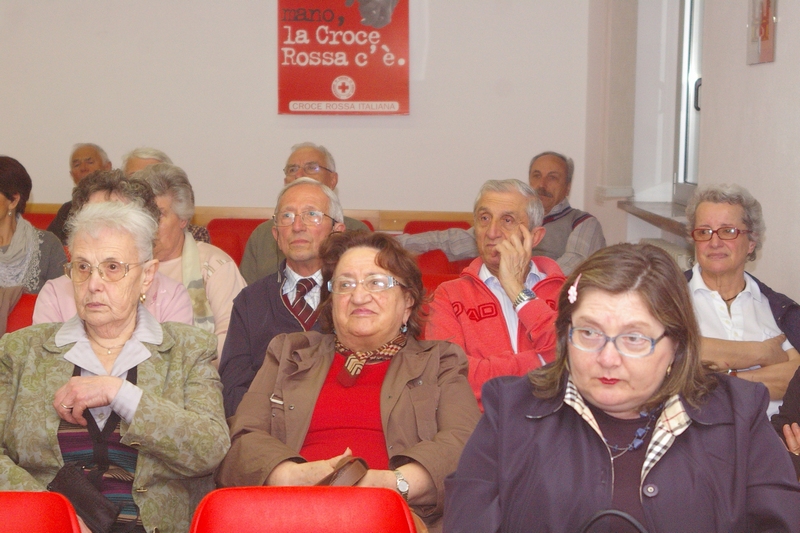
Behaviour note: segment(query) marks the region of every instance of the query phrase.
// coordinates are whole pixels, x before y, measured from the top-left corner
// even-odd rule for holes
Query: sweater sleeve
[[[234,299],[246,285],[245,281],[233,260],[223,251],[213,246],[200,243],[200,247],[214,248],[212,254],[207,261],[203,273],[207,297],[214,317],[215,330],[214,332],[218,339],[218,354],[221,354],[227,333]]]

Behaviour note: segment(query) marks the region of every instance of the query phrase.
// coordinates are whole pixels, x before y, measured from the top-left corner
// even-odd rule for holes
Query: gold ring
[[[65,409],[66,410],[72,410],[73,408],[73,406],[69,406],[65,405],[62,403],[60,403],[61,407]]]

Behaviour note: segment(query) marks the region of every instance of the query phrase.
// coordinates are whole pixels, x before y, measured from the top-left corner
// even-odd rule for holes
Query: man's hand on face
[[[523,289],[525,280],[529,272],[533,246],[533,235],[524,224],[520,224],[517,231],[512,232],[508,237],[497,245],[496,249],[500,256],[500,262],[498,270],[498,280],[508,296],[513,301]]]

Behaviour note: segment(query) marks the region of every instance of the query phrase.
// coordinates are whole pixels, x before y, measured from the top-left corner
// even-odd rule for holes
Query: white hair
[[[122,168],[126,167],[130,158],[145,159],[153,159],[158,161],[161,163],[165,163],[174,164],[167,154],[160,150],[150,147],[139,147],[129,152],[123,156]]]
[[[517,179],[507,179],[505,180],[489,180],[484,183],[479,192],[474,204],[473,213],[476,216],[480,200],[484,194],[488,192],[509,193],[517,193],[528,199],[526,207],[526,213],[528,217],[528,229],[532,230],[536,227],[541,226],[544,216],[544,209],[536,191],[527,184]]]
[[[81,148],[87,147],[91,148],[97,152],[104,166],[110,163],[110,161],[106,153],[101,147],[96,144],[90,143],[79,143],[74,145],[70,154],[70,160],[75,152]]]
[[[147,261],[153,258],[153,243],[157,235],[158,223],[149,212],[137,204],[111,201],[87,204],[79,211],[71,216],[66,223],[66,232],[68,236],[68,247],[72,256],[74,252],[74,242],[78,235],[86,234],[93,238],[97,238],[103,230],[108,230],[127,233],[133,238],[138,254],[138,261]]]
[[[315,186],[321,189],[328,199],[328,210],[327,214],[337,222],[343,222],[344,218],[343,211],[337,194],[324,184],[311,178],[302,177],[286,185],[281,191],[278,196],[276,204],[276,211],[280,203],[281,199],[286,192],[293,187],[300,185],[308,185]]]

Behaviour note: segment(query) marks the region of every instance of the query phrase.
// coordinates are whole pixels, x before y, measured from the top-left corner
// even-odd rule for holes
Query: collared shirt
[[[735,341],[764,341],[782,334],[773,316],[767,298],[763,296],[757,284],[747,273],[744,274],[745,282],[744,290],[735,297],[730,306],[730,314],[726,304],[719,293],[710,289],[703,280],[699,263],[694,265],[692,279],[688,283],[701,333],[704,337]],[[782,401],[776,400],[770,402],[768,414],[775,414]],[[791,343],[787,340],[781,345],[784,350],[792,349]],[[749,369],[738,369],[743,371],[760,367],[756,366]]]
[[[143,343],[159,345],[163,342],[163,332],[159,323],[142,304],[138,304],[136,328],[131,337],[125,344],[114,362],[111,372],[107,372],[93,350],[82,321],[78,315],[65,322],[55,337],[55,345],[61,347],[75,342],[73,347],[63,355],[65,359],[81,368],[81,377],[98,376],[110,376],[122,378],[123,384],[109,405],[89,409],[97,422],[98,427],[102,430],[112,411],[116,413],[127,422],[131,422],[143,394],[143,390],[126,380],[128,370],[138,365],[150,357],[151,353]]]
[[[685,431],[690,425],[692,421],[685,409],[678,395],[674,395],[667,399],[654,428],[652,437],[646,453],[641,475],[642,482],[648,473],[674,442],[676,437]],[[564,402],[572,408],[603,438],[602,432],[591,411],[570,377],[567,382],[565,391]]]
[[[498,279],[490,272],[485,264],[483,263],[479,272],[479,277],[499,301],[505,320],[514,352],[518,353],[518,334],[519,320],[517,315],[517,311],[527,304],[527,300],[515,308],[513,303],[503,289]],[[542,272],[538,269],[532,260],[530,263],[530,271],[524,283],[525,288],[531,289],[542,280],[546,278],[546,274]],[[543,365],[546,362],[540,357]]]
[[[304,278],[295,272],[287,265],[284,270],[285,279],[282,286],[282,294],[286,295],[290,302],[294,302],[296,295],[296,287],[299,280]],[[323,281],[321,270],[318,270],[311,276],[316,282],[315,286],[305,295],[304,299],[313,309],[317,309],[319,305],[321,297],[321,285]]]
[[[745,282],[745,289],[735,297],[731,304],[729,314],[727,305],[717,291],[712,291],[704,282],[699,264],[695,264],[689,286],[702,335],[711,338],[739,341],[763,341],[782,334],[771,311],[768,300],[764,297],[755,281],[746,273],[744,274]],[[788,340],[781,345],[785,351],[793,347]]]

